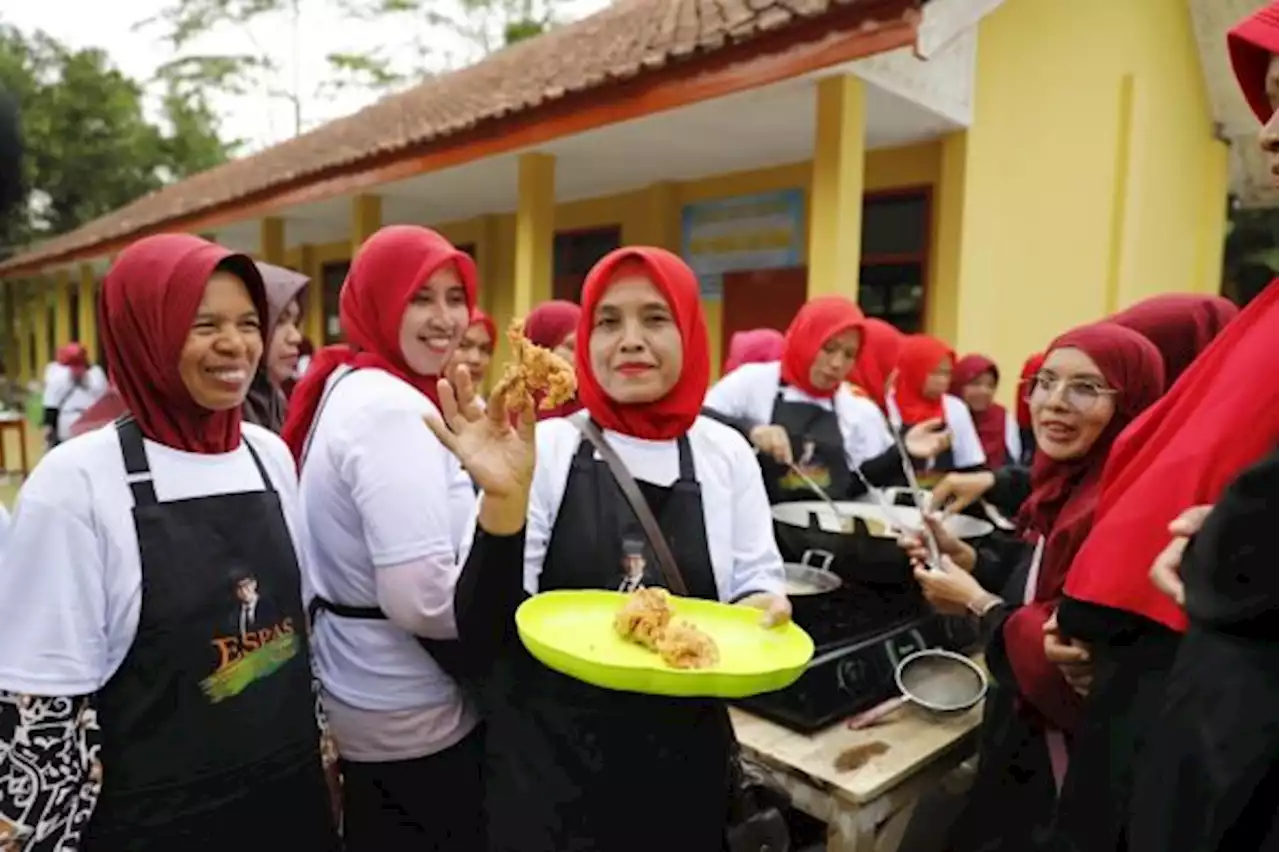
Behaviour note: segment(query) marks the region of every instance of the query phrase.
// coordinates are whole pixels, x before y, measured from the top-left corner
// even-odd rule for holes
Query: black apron
[[[833,499],[840,500],[850,493],[852,475],[848,467],[840,424],[834,410],[813,403],[785,400],[780,386],[772,411],[770,423],[784,428],[790,437],[793,458],[797,466],[825,490]],[[762,453],[759,457],[771,505],[788,502],[820,499],[795,473]]]
[[[131,418],[120,422],[118,432],[131,490],[141,566],[141,607],[136,637],[119,669],[94,697],[103,735],[102,762],[105,784],[83,844],[85,852],[161,852],[234,849],[265,852],[282,847],[327,851],[339,848],[319,748],[299,566],[277,493],[252,445],[245,443],[263,480],[265,490],[157,502],[140,428]]]
[[[489,683],[487,798],[491,849],[509,852],[718,852],[722,848],[728,808],[731,729],[726,704],[717,700],[682,699],[612,691],[588,685],[543,667],[518,644],[497,661]],[[593,447],[584,439],[575,454],[539,581],[540,592],[556,589],[619,589],[640,578],[645,586],[663,586],[662,572],[640,525],[604,461],[595,461]],[[638,482],[678,562],[691,596],[715,601],[718,595],[706,538],[702,502],[687,438],[679,438],[679,478],[669,489]]]

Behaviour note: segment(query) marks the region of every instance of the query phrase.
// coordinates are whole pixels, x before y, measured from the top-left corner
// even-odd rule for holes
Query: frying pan
[[[914,652],[901,660],[895,670],[895,682],[901,694],[849,720],[846,726],[855,730],[868,727],[908,703],[920,706],[935,716],[946,717],[969,710],[985,697],[989,683],[985,672],[974,662],[966,656],[940,648],[931,648]]]

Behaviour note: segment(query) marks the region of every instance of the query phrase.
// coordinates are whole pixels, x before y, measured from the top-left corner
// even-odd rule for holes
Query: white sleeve
[[[58,492],[66,492],[66,486],[47,482],[38,466],[19,499],[0,560],[0,690],[51,697],[84,695],[97,691],[105,681],[108,652],[108,604],[105,580],[108,570],[102,555],[113,550],[101,547],[90,520],[62,505]],[[44,467],[44,473],[68,477],[67,471]]]
[[[758,392],[757,387],[760,377],[760,372],[744,366],[726,375],[710,388],[704,400],[704,406],[726,417],[751,420],[755,418],[752,402]]]
[[[1021,433],[1015,417],[1011,412],[1006,414],[1006,423],[1005,436],[1008,458],[1006,464],[1018,464],[1023,455]]]
[[[885,417],[875,403],[863,398],[840,392],[835,397],[833,403],[836,409],[844,440],[846,460],[851,470],[858,468],[865,462],[882,454],[894,445],[894,440]]]
[[[978,467],[986,463],[986,457],[971,414],[966,404],[957,398],[949,395],[944,398],[944,411],[949,429],[952,435],[952,451],[954,466],[959,469]]]
[[[53,408],[58,406],[67,393],[67,385],[70,379],[70,374],[58,365],[50,365],[46,372],[42,403],[43,408]]]
[[[786,592],[782,559],[773,534],[773,519],[761,470],[747,444],[741,440],[726,443],[731,450],[733,508],[732,512],[733,562],[730,587],[725,596],[728,601],[735,601],[749,594],[763,592],[782,595]]]
[[[352,435],[340,466],[341,476],[351,489],[353,502],[360,514],[366,546],[374,566],[380,568],[405,563],[425,557],[446,557],[451,566],[455,562],[449,494],[450,476],[446,450],[416,412],[392,409],[367,418]],[[440,578],[451,586],[454,578]]]

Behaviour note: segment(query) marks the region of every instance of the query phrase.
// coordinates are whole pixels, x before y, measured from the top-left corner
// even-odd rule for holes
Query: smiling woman
[[[243,827],[282,819],[300,849],[334,850],[338,843],[325,786],[300,588],[297,483],[287,447],[269,431],[241,422],[241,404],[263,351],[264,284],[250,259],[195,237],[162,234],[127,247],[108,273],[102,296],[102,339],[129,417],[60,445],[44,457],[23,488],[0,568],[0,790],[26,789],[28,796],[0,796],[0,824],[23,852],[59,848],[163,850],[188,847],[195,836],[214,848],[243,844]]]
[[[344,834],[348,852],[468,852],[482,848],[480,753],[482,744],[477,713],[460,686],[449,652],[455,633],[452,596],[461,537],[476,501],[471,482],[423,421],[436,417],[442,373],[469,323],[478,290],[474,262],[440,235],[421,227],[395,226],[378,231],[359,248],[341,292],[340,321],[348,345],[321,349],[293,393],[284,435],[299,461],[311,555],[308,570],[317,664],[323,698],[343,760]]]

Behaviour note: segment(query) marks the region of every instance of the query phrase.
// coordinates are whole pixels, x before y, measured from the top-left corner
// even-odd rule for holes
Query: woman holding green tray
[[[522,648],[514,624],[515,609],[530,595],[554,589],[618,589],[666,585],[657,555],[608,466],[579,431],[579,420],[591,419],[633,477],[673,553],[690,596],[757,607],[766,625],[785,622],[791,616],[765,488],[751,449],[739,433],[699,414],[709,381],[708,341],[695,274],[678,257],[660,249],[634,247],[615,251],[596,264],[585,282],[575,362],[583,413],[537,424],[536,440],[528,412],[513,429],[498,393],[490,399],[488,416],[481,414],[465,381],[460,383],[458,405],[442,383],[441,396],[448,428],[434,427],[484,489],[476,534],[458,585],[455,605],[460,639],[488,665],[481,689],[487,720],[486,806],[492,850],[504,852],[572,852],[576,850],[714,852],[722,848],[729,806],[732,729],[722,700],[671,698],[606,690],[571,679],[540,664]]]

